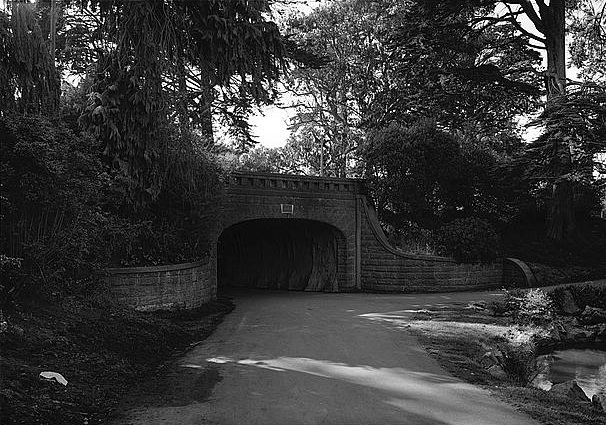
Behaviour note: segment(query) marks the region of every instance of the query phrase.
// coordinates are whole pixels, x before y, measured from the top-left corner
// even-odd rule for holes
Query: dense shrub
[[[9,307],[14,301],[24,287],[23,279],[20,272],[22,259],[18,258],[10,257],[0,253],[0,309]]]
[[[540,289],[530,289],[520,297],[518,316],[519,320],[523,323],[533,323],[537,324],[544,323],[551,321],[553,317],[553,302],[546,292]]]
[[[440,220],[440,216],[465,204],[471,189],[462,171],[466,169],[458,141],[455,137],[437,128],[435,122],[425,120],[407,127],[394,124],[370,134],[367,144],[360,150],[362,158],[367,162],[365,175],[374,198],[377,202],[378,213],[381,220],[398,227],[407,222],[414,222],[423,227],[435,227]]]
[[[127,201],[128,182],[103,154],[101,147],[91,136],[76,133],[60,121],[39,116],[8,115],[0,118],[0,180],[1,225],[0,252],[4,258],[22,259],[19,269],[3,260],[2,290],[5,294],[43,287],[71,291],[81,290],[95,283],[96,271],[109,265],[154,265],[196,260],[209,249],[208,233],[212,224],[211,217],[219,204],[221,181],[219,168],[202,147],[194,145],[195,139],[166,139],[162,164],[157,164],[163,186],[162,191],[156,202],[138,210]]]
[[[587,305],[604,309],[606,309],[606,285],[588,284],[583,285],[576,285],[560,286],[549,291],[548,295],[553,302],[554,306],[557,310],[562,311],[565,294],[567,292],[571,294],[575,303],[582,311]]]
[[[505,295],[502,299],[489,303],[489,307],[495,316],[503,316],[507,314],[512,316],[518,312],[520,308],[521,300],[525,293],[521,290],[515,289],[517,290],[506,290]]]
[[[500,359],[500,365],[510,379],[518,385],[525,386],[532,382],[536,377],[540,371],[536,357],[536,345],[532,342],[515,343],[507,342],[498,345],[499,350],[503,356]]]
[[[100,250],[103,246],[99,214],[102,201],[110,182],[106,167],[100,159],[100,149],[90,137],[76,135],[59,121],[37,116],[5,116],[0,119],[1,159],[0,170],[2,206],[0,252],[9,257],[23,259],[19,272],[25,283],[31,285],[52,283],[58,280],[90,281],[96,262],[101,259]]]
[[[385,229],[388,240],[391,244],[406,252],[416,254],[437,255],[436,243],[435,240],[436,238],[434,234],[431,230],[422,228],[414,223],[407,223],[400,228],[395,228],[392,226],[387,225]]]
[[[507,220],[515,212],[509,206],[508,198],[511,188],[502,184],[495,172],[500,159],[491,148],[478,144],[477,140],[464,135],[446,132],[433,121],[423,119],[409,125],[393,124],[369,133],[367,140],[359,149],[359,154],[364,163],[364,174],[377,207],[379,219],[397,228],[404,228],[407,223],[413,222],[424,228],[435,230],[442,224],[457,218],[468,217],[488,217],[492,220]]]
[[[555,308],[551,295],[540,289],[531,289],[527,291],[517,290],[506,291],[505,296],[502,300],[493,302],[489,305],[495,316],[502,316],[507,314],[515,318],[518,323],[523,324],[544,324],[549,322],[553,319]]]
[[[453,256],[457,261],[466,262],[488,262],[492,261],[497,257],[499,246],[499,238],[494,228],[491,224],[484,220],[474,218],[456,219],[455,220],[441,227],[438,232],[439,250],[443,255]]]

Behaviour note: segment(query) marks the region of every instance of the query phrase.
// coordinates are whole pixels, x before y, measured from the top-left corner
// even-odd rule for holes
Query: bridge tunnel
[[[338,291],[339,270],[343,267],[344,247],[344,236],[339,230],[328,224],[319,221],[287,218],[289,219],[260,219],[245,221],[234,225],[224,230],[218,240],[217,263],[218,291],[230,287],[236,287],[314,291]]]

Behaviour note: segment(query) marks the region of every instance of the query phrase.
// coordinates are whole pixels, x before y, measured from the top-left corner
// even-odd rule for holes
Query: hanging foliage
[[[11,13],[0,12],[0,113],[11,111],[23,113],[38,113],[51,114],[55,112],[58,105],[60,90],[59,76],[55,68],[54,62],[40,28],[36,4],[14,2],[11,7]]]
[[[595,170],[603,171],[603,165],[599,161],[600,155],[606,154],[606,89],[598,85],[585,85],[575,89],[569,88],[567,93],[553,97],[547,105],[538,122],[545,126],[543,134],[527,148],[520,160],[526,169],[525,178],[532,182],[550,206],[549,215],[550,219],[548,236],[554,239],[573,239],[576,228],[576,213],[588,214],[594,206],[595,199],[586,200],[588,195],[599,193],[604,187],[604,181],[596,178]]]
[[[166,127],[180,128],[183,134],[191,128],[199,128],[212,139],[211,106],[214,99],[220,98],[223,115],[235,125],[242,124],[244,116],[254,103],[267,102],[271,96],[271,83],[277,79],[282,67],[284,48],[276,24],[265,20],[263,13],[267,8],[267,1],[237,1],[215,0],[198,2],[157,0],[145,1],[92,0],[82,2],[82,6],[90,8],[98,15],[108,48],[101,52],[97,65],[96,80],[81,122],[105,142],[107,154],[113,158],[131,182],[130,199],[134,204],[144,204],[157,198],[162,186],[157,166]]]

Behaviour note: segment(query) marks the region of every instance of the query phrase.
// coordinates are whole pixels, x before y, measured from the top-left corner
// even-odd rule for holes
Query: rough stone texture
[[[591,401],[593,406],[598,410],[605,411],[606,413],[606,395],[605,393],[601,393],[599,394],[594,394]]]
[[[594,307],[587,305],[581,314],[580,321],[582,324],[589,325],[604,323],[606,322],[606,310],[600,308]]]
[[[496,262],[492,264],[469,264],[457,263],[452,258],[424,255],[412,255],[396,249],[390,245],[380,226],[374,210],[364,197],[360,201],[362,213],[361,228],[361,267],[362,289],[374,291],[399,292],[434,291],[450,291],[498,287],[502,285],[502,262]]]
[[[578,306],[576,304],[572,295],[569,291],[564,291],[563,293],[562,308],[563,312],[569,315],[577,314],[580,310]]]
[[[235,173],[229,176],[221,219],[214,238],[218,241],[222,232],[230,227],[249,220],[268,219],[288,220],[297,219],[320,221],[333,227],[337,238],[337,264],[336,283],[329,288],[333,291],[345,291],[360,290],[394,292],[431,291],[446,291],[500,287],[503,283],[503,263],[499,261],[492,264],[459,264],[450,258],[407,254],[392,247],[388,242],[380,226],[373,208],[366,199],[362,180],[326,178],[258,173]],[[292,206],[292,214],[284,213],[284,206]]]
[[[248,173],[234,173],[229,177],[222,213],[213,239],[218,241],[223,231],[230,227],[250,220],[269,219],[283,220],[298,219],[318,221],[332,226],[337,242],[337,264],[336,281],[333,285],[323,286],[324,290],[335,291],[351,291],[356,289],[355,273],[356,213],[356,201],[360,188],[358,180],[344,179],[320,178],[272,174]],[[293,206],[292,214],[284,213],[282,206]]]
[[[217,245],[222,242],[221,237],[237,227],[247,227],[247,222],[264,220],[265,224],[278,220],[314,221],[316,232],[313,236],[312,251],[293,259],[292,264],[298,263],[298,257],[320,263],[311,265],[300,280],[285,287],[292,289],[319,290],[336,292],[351,291],[413,292],[466,290],[499,287],[503,285],[503,261],[490,264],[460,264],[450,258],[408,254],[392,247],[388,242],[379,223],[374,210],[366,198],[363,181],[359,180],[260,173],[233,173],[228,177],[223,205],[211,237],[211,252],[202,262],[193,264],[145,268],[108,269],[108,278],[113,292],[127,304],[139,309],[194,308],[216,297],[217,287]],[[278,256],[262,260],[265,268],[280,262],[278,273],[294,275],[304,273],[302,269],[290,270]],[[258,275],[259,286],[274,287],[274,279]],[[526,275],[522,271],[512,279],[521,286],[527,286]],[[287,240],[297,237],[295,232],[284,236]],[[234,239],[223,238],[223,242],[233,243]],[[251,232],[243,232],[244,237],[250,238]],[[264,252],[276,252],[263,246]],[[518,271],[524,268],[514,261]]]
[[[550,390],[552,393],[561,395],[574,400],[584,402],[589,402],[591,401],[586,395],[582,389],[578,386],[577,382],[573,380],[553,385]]]
[[[216,298],[216,293],[214,259],[207,257],[204,261],[166,266],[154,267],[113,268],[107,270],[107,280],[113,293],[121,302],[138,310],[148,311],[166,309],[189,309],[198,307],[207,302]]]
[[[521,260],[514,258],[505,258],[503,261],[503,284],[507,286],[520,287],[528,286],[532,287],[537,286],[537,280],[529,266]]]

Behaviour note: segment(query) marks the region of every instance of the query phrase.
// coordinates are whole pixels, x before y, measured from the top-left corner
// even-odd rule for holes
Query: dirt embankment
[[[109,304],[101,305],[71,297],[60,299],[30,301],[9,314],[3,313],[6,323],[0,333],[0,424],[85,424],[102,423],[110,416],[118,401],[133,384],[160,372],[173,356],[184,351],[191,345],[206,338],[233,308],[231,302],[224,300],[208,304],[199,309],[183,312],[140,313]],[[39,374],[45,371],[59,372],[68,382],[66,387],[59,383],[40,379]]]

